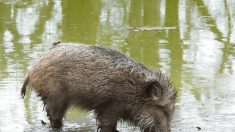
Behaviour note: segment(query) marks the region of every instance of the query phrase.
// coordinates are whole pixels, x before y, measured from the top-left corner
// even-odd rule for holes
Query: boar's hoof
[[[98,125],[97,132],[120,132],[115,129],[116,128],[110,127],[105,127],[100,125],[99,127]]]
[[[62,122],[60,121],[51,121],[51,126],[52,128],[56,128],[57,129],[62,127]]]

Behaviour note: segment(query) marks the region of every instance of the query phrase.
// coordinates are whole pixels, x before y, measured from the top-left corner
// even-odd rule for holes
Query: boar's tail
[[[26,87],[29,81],[29,76],[27,75],[24,81],[23,85],[21,89],[21,94],[22,98],[24,98],[26,91]]]

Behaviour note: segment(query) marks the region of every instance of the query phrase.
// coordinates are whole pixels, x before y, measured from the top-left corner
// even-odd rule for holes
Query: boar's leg
[[[99,126],[97,132],[118,132],[120,132],[116,130],[116,126],[114,129],[112,126]],[[99,130],[100,128],[100,131]]]
[[[63,97],[56,97],[50,96],[50,98],[48,98],[46,105],[47,116],[49,117],[50,123],[52,128],[61,128],[62,126],[62,119],[67,109],[68,105],[68,104]]]
[[[108,119],[102,118],[103,119],[98,119],[99,123],[98,130],[100,130],[100,132],[118,132],[116,129],[117,121],[118,120],[114,121]]]
[[[116,129],[117,122],[118,118],[118,115],[116,111],[115,107],[111,107],[115,105],[110,105],[108,106],[107,104],[107,107],[101,106],[100,109],[96,110],[97,118],[97,119],[99,123],[98,130],[100,130],[100,132],[119,132]]]

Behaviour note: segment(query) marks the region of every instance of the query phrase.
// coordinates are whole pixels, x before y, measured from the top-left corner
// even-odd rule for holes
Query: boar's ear
[[[146,88],[146,92],[147,98],[149,98],[156,101],[160,99],[161,99],[162,93],[163,95],[161,86],[158,81],[154,80],[151,80],[147,82]]]

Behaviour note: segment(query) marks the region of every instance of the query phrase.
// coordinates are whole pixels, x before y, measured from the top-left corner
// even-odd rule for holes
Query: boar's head
[[[170,132],[170,123],[172,119],[174,108],[176,97],[176,91],[174,87],[172,85],[168,77],[167,77],[163,74],[160,72],[156,74],[156,79],[153,79],[146,81],[144,90],[144,98],[143,103],[140,104],[143,106],[139,106],[138,110],[136,111],[139,111],[135,114],[134,119],[137,125],[140,126],[141,131],[146,132]]]

